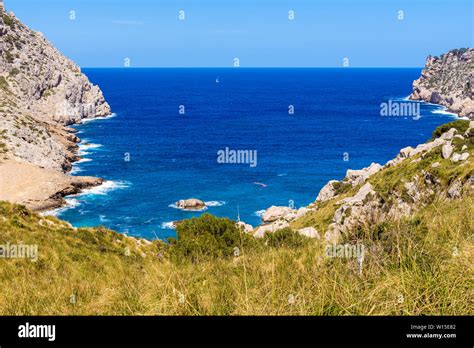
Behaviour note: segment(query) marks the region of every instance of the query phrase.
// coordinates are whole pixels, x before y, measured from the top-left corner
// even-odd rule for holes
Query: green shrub
[[[298,248],[304,246],[308,243],[310,239],[297,233],[290,228],[289,227],[276,231],[272,233],[266,233],[264,239],[266,244],[271,247],[279,248],[283,247],[292,248]]]
[[[450,129],[453,128],[457,129],[459,133],[463,133],[467,130],[469,125],[469,121],[465,120],[455,120],[457,121],[450,122],[442,125],[436,128],[432,135],[432,139],[433,139],[437,138]]]
[[[209,214],[205,214],[200,217],[182,221],[177,227],[177,239],[170,239],[170,254],[179,260],[188,260],[192,262],[197,262],[211,258],[227,257],[235,254],[236,248],[240,248],[245,245],[249,246],[252,242],[252,237],[241,231],[236,227],[234,222],[226,218],[219,218]]]
[[[5,24],[12,28],[14,28],[14,23],[15,25],[13,18],[12,18],[9,16],[5,14],[3,14],[3,20]]]
[[[20,70],[18,68],[14,68],[10,71],[9,75],[11,76],[15,76],[20,73]]]

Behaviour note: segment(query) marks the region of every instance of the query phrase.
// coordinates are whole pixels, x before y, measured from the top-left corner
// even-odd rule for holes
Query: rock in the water
[[[312,227],[307,227],[305,228],[304,228],[297,230],[297,234],[298,233],[301,235],[311,238],[320,239],[320,236],[316,229]]]
[[[178,208],[186,210],[201,210],[205,208],[206,206],[205,202],[202,201],[198,199],[192,198],[190,199],[181,200],[175,203]]]

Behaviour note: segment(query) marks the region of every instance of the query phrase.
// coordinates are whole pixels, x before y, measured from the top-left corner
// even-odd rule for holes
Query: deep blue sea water
[[[416,145],[427,140],[436,126],[452,119],[436,106],[421,102],[421,119],[415,120],[410,117],[380,117],[380,104],[389,100],[402,100],[410,93],[412,81],[420,75],[420,69],[235,69],[83,69],[93,83],[99,84],[116,117],[88,122],[76,127],[83,142],[82,150],[86,160],[75,165],[73,174],[98,176],[110,180],[105,185],[68,199],[70,206],[57,212],[59,216],[77,226],[101,225],[136,236],[165,238],[174,235],[174,230],[165,227],[166,223],[203,214],[182,211],[169,206],[178,200],[193,197],[214,203],[207,212],[236,219],[238,208],[243,221],[255,225],[261,220],[256,213],[272,205],[288,205],[291,199],[298,208],[314,201],[321,187],[329,180],[343,178],[347,169],[359,169],[373,162],[384,163],[395,156],[402,147]],[[253,168],[246,164],[217,164],[217,150],[226,149],[257,150],[257,166]],[[294,115],[288,113],[289,105],[294,105]],[[180,105],[185,106],[185,115],[179,113]],[[125,161],[127,152],[131,161]]]

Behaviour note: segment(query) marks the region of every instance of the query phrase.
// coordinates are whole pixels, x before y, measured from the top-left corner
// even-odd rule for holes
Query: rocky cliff
[[[410,97],[413,100],[423,100],[428,102],[445,106],[451,111],[459,115],[474,119],[474,48],[453,49],[439,57],[428,57],[420,78],[414,81],[413,86],[413,91]]]
[[[64,174],[70,170],[73,162],[79,159],[77,152],[79,139],[68,125],[79,123],[86,118],[92,118],[109,115],[111,111],[99,87],[92,84],[76,64],[64,56],[45,39],[43,35],[28,28],[12,13],[6,13],[0,0],[0,188],[0,199],[23,204],[35,210],[42,210],[57,207],[64,203],[62,196],[77,192],[84,188],[100,184],[103,180],[89,177],[71,177]]]
[[[7,13],[0,8],[0,148],[4,157],[20,159],[45,168],[63,171],[70,169],[72,161],[76,159],[75,152],[75,144],[78,140],[65,125],[79,123],[82,119],[110,115],[110,109],[100,89],[91,83],[76,64],[64,56],[46,40],[43,35],[28,28],[17,19],[13,13]]]

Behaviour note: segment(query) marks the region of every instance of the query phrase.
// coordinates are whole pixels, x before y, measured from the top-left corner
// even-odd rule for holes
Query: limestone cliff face
[[[428,57],[420,78],[414,81],[413,86],[413,92],[409,99],[417,100],[421,100],[445,106],[451,111],[461,116],[466,116],[474,120],[474,48],[464,48],[452,50],[438,57]]]
[[[0,6],[0,160],[5,157],[22,159],[45,168],[65,171],[71,168],[71,163],[75,158],[75,143],[79,140],[63,126],[80,123],[82,119],[109,115],[111,111],[100,89],[91,83],[76,64],[64,56],[47,41],[41,33],[31,30],[18,20],[13,13],[6,13]]]

